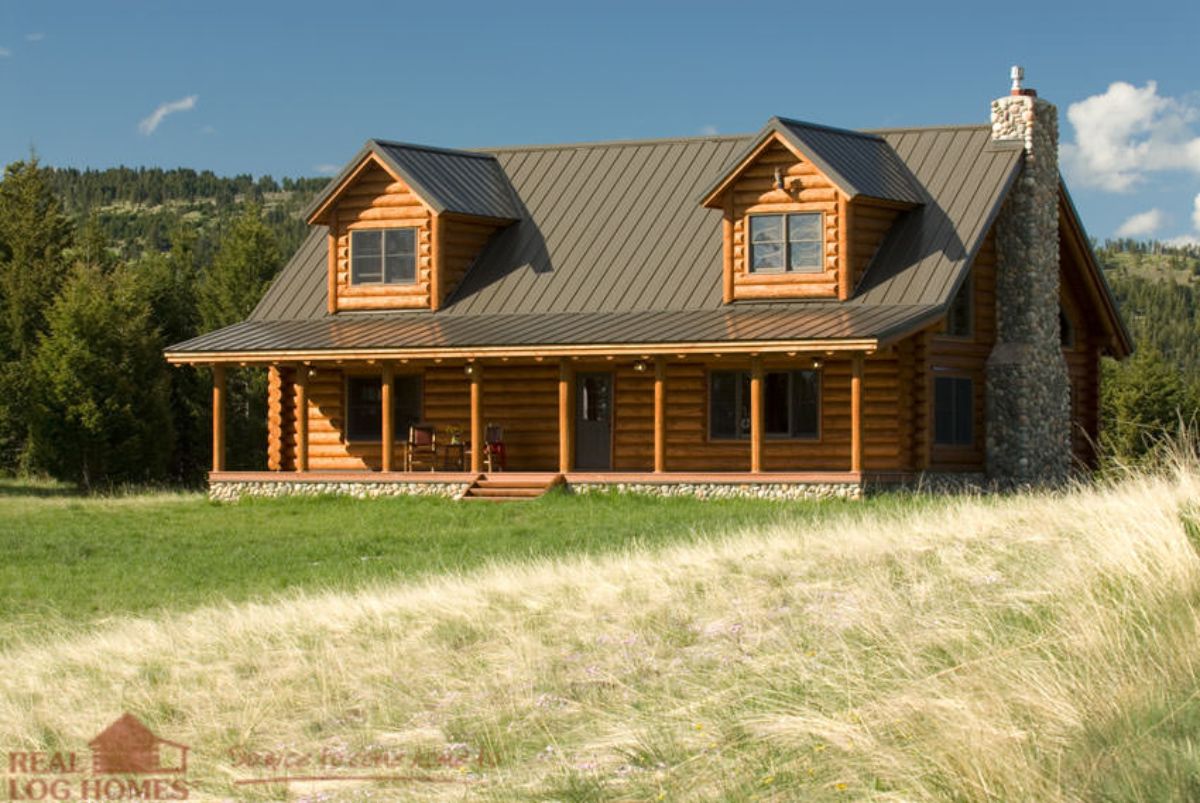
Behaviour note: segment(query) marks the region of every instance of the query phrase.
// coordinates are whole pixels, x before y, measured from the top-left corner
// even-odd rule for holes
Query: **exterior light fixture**
[[[647,363],[643,360],[639,360],[633,363],[633,371],[640,373],[644,373],[647,369]]]
[[[464,367],[464,374],[469,377],[474,375],[476,372],[476,366],[472,363],[467,363]]]
[[[822,360],[818,357],[814,357],[812,361],[812,367],[815,371],[822,367]]]

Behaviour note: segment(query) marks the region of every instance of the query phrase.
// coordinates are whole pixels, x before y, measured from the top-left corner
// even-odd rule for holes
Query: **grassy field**
[[[274,598],[118,617],[86,631],[51,632],[0,649],[0,749],[76,749],[125,709],[166,737],[191,745],[192,800],[945,800],[972,801],[1194,800],[1200,797],[1200,562],[1194,541],[1200,471],[1187,466],[1173,473],[1063,494],[921,502],[901,498],[864,506],[763,513],[763,506],[670,506],[636,500],[549,500],[543,505],[490,513],[395,503],[305,502],[297,521],[321,520],[308,537],[343,536],[370,521],[419,515],[420,544],[462,526],[482,526],[495,538],[520,521],[549,540],[548,527],[596,519],[570,552],[508,549],[505,556],[538,555],[486,567],[474,559],[428,558],[415,579],[402,569],[358,578],[350,589],[294,591]],[[170,538],[170,515],[192,522],[192,539],[216,534],[229,549],[233,530],[267,515],[259,504],[214,509],[195,499],[112,500],[106,514],[78,512],[77,532],[126,530],[96,522],[147,506],[144,528]],[[263,764],[283,754],[297,760],[292,774],[347,772],[337,761],[390,755],[409,780],[237,784],[277,773]],[[16,500],[27,523],[70,520],[71,500]],[[655,535],[630,535],[644,518]],[[629,533],[602,534],[624,521]]]
[[[653,547],[721,534],[741,527],[803,522],[861,509],[856,503],[787,504],[750,500],[712,502],[599,496],[573,499],[555,493],[533,504],[499,505],[421,498],[378,499],[368,502],[336,497],[245,501],[236,505],[211,503],[199,494],[146,494],[84,499],[65,486],[9,482],[0,486],[0,646],[27,632],[42,638],[49,629],[62,633],[117,616],[154,614],[225,602],[243,602],[295,590],[352,590],[365,584],[474,569],[491,563]],[[873,500],[872,507],[902,505],[898,499]]]

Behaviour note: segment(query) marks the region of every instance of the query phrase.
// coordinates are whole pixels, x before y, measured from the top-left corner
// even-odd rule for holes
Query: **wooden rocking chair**
[[[506,469],[506,449],[503,438],[503,427],[497,424],[488,424],[485,430],[485,439],[483,455],[486,472],[502,471]]]
[[[437,453],[436,430],[434,426],[429,424],[418,424],[410,427],[406,446],[405,459],[405,471],[426,470],[435,471],[437,467]]]

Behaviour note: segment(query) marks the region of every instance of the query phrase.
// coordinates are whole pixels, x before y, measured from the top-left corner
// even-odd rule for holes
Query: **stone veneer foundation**
[[[234,501],[246,497],[272,497],[337,495],[367,498],[398,496],[437,496],[458,499],[466,490],[470,483],[456,482],[410,482],[264,481],[220,480],[209,482],[209,498],[219,501]]]
[[[1014,89],[1014,94],[992,102],[992,139],[1020,141],[1024,147],[1024,165],[996,221],[996,297],[997,339],[987,363],[986,402],[986,461],[988,477],[994,482],[1011,485],[1059,483],[1067,478],[1071,462],[1069,383],[1059,332],[1059,244],[1058,195],[1059,191],[1057,109],[1028,90]]]

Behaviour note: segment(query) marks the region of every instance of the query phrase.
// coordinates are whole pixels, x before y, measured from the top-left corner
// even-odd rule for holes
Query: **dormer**
[[[520,206],[499,163],[489,154],[371,140],[310,206],[306,215],[308,224],[328,227],[328,313],[357,310],[439,309],[444,305],[491,235],[521,218]]]
[[[782,299],[848,299],[874,253],[899,213],[923,204],[925,196],[906,166],[883,137],[774,117],[702,198],[703,206],[723,211],[724,266],[723,301]]]

